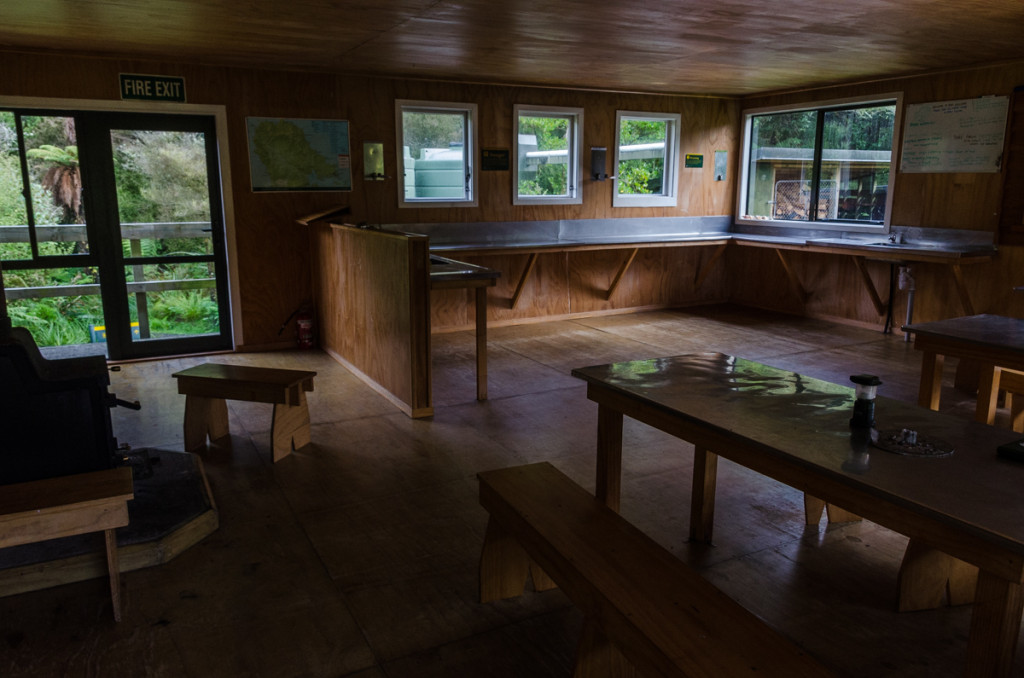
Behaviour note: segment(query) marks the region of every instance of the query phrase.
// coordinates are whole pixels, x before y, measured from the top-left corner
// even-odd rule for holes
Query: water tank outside
[[[408,149],[405,150],[406,198],[444,198],[461,199],[465,197],[465,184],[463,151],[460,147],[445,149],[423,149],[419,159],[415,159],[410,156]],[[412,182],[409,181],[411,173]]]

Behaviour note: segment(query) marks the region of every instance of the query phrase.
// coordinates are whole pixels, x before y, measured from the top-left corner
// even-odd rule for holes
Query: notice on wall
[[[1009,98],[989,96],[980,98],[911,105],[906,108],[903,146],[901,160],[901,171],[910,173],[999,172],[1001,167]]]

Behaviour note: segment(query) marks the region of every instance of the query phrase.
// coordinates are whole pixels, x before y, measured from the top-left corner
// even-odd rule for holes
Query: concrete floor
[[[309,396],[313,443],[275,465],[269,461],[269,405],[229,402],[232,434],[202,457],[221,519],[218,531],[165,565],[123,574],[124,621],[113,622],[105,581],[95,580],[0,598],[0,676],[274,676],[560,678],[569,676],[582,617],[558,590],[483,606],[476,601],[476,567],[487,515],[477,504],[476,472],[547,459],[590,490],[593,486],[597,407],[586,399],[584,384],[568,374],[574,367],[711,350],[737,355],[842,384],[854,373],[877,373],[883,395],[915,402],[921,356],[899,335],[733,307],[708,307],[490,329],[489,401],[475,402],[473,336],[467,332],[434,336],[434,418],[413,421],[319,350],[216,356],[217,361],[317,370],[316,389]],[[626,419],[622,513],[657,541],[842,676],[953,676],[962,674],[970,610],[964,607],[906,614],[894,612],[896,575],[906,538],[868,522],[804,527],[801,493],[723,460],[720,467],[715,546],[686,543],[692,446]],[[111,378],[117,397],[142,401],[142,411],[114,410],[115,435],[130,446],[181,450],[184,397],[177,395],[173,372],[208,359],[192,357],[126,365]],[[970,418],[973,400],[952,389],[953,364],[947,366],[942,410]]]

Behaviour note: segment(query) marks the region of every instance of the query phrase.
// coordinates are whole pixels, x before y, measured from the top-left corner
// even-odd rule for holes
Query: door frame
[[[231,173],[226,106],[210,104],[190,104],[158,102],[4,96],[0,94],[0,107],[47,110],[90,111],[115,113],[146,113],[167,115],[210,116],[214,119],[220,176],[221,205],[223,210],[229,304],[231,317],[231,345],[233,350],[244,343],[241,316],[235,222],[233,208]]]

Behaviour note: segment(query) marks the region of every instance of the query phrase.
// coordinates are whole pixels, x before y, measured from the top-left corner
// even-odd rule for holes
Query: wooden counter
[[[494,285],[499,273],[493,270],[430,256],[427,236],[320,222],[310,223],[311,257],[322,348],[374,389],[414,419],[433,416],[432,397],[430,309],[432,289],[474,289],[476,298],[477,372],[477,399],[487,399],[486,360],[487,287]]]

